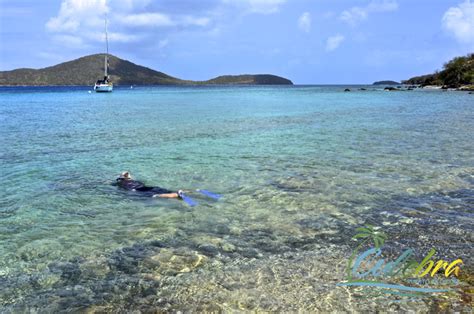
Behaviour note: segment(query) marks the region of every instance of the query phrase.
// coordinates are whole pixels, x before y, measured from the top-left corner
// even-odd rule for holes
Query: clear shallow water
[[[130,308],[176,310],[181,309],[344,310],[382,307],[392,299],[383,298],[372,304],[354,302],[354,292],[334,285],[344,279],[344,266],[357,243],[351,240],[356,227],[369,223],[383,228],[390,238],[387,242],[393,248],[414,247],[423,257],[432,246],[446,259],[462,258],[465,262],[462,270],[472,278],[474,186],[474,98],[467,93],[418,90],[394,93],[372,90],[343,93],[344,87],[310,86],[287,87],[141,87],[133,89],[117,89],[111,94],[91,94],[84,88],[0,88],[1,171],[4,183],[0,195],[0,303],[7,311],[34,308],[46,310],[83,309],[113,310]],[[193,195],[201,205],[191,208],[179,201],[150,199],[119,190],[110,184],[122,170],[129,170],[134,177],[149,184],[172,189],[205,188],[225,195],[219,202]],[[401,309],[433,309],[441,303],[435,298],[414,302],[400,298]],[[463,296],[451,297],[447,306],[454,309],[464,306]]]

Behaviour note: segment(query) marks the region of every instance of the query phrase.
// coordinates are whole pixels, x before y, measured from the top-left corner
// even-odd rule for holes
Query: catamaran
[[[106,46],[106,50],[104,68],[104,76],[103,80],[99,80],[95,83],[94,90],[97,92],[112,92],[113,88],[113,84],[109,81],[108,70],[108,65],[109,67],[108,60],[108,44],[107,23],[107,17],[105,20],[105,32]]]

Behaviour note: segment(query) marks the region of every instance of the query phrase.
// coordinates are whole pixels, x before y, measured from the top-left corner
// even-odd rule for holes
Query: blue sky
[[[443,63],[456,56],[474,52],[474,0],[237,0],[52,0],[48,1],[28,0],[0,0],[0,70],[9,70],[22,67],[41,68],[87,55],[104,51],[103,21],[106,12],[109,20],[110,52],[114,55],[183,79],[202,80],[224,74],[269,73],[284,76],[299,84],[325,84],[368,83],[384,79],[400,80],[441,69]]]

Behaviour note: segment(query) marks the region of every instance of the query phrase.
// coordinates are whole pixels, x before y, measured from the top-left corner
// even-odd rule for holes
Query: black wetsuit
[[[142,182],[130,179],[127,179],[119,177],[116,180],[118,186],[127,190],[141,192],[146,192],[146,195],[150,195],[151,196],[157,194],[162,194],[175,193],[175,192],[159,187],[153,187],[144,185]]]

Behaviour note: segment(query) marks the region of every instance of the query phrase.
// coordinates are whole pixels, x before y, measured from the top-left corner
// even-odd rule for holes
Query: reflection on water
[[[466,93],[422,91],[391,93],[379,91],[343,93],[339,87],[167,88],[119,89],[111,95],[91,95],[81,89],[65,93],[49,88],[33,94],[18,93],[15,89],[0,89],[0,132],[5,144],[0,159],[5,184],[0,193],[0,303],[7,312],[34,309],[45,311],[74,310],[107,311],[138,309],[186,310],[349,311],[467,310],[472,298],[472,278],[474,185],[473,139],[469,132],[474,126],[471,96]],[[351,239],[357,227],[367,224],[378,226],[390,236],[386,243],[387,256],[396,256],[410,246],[421,260],[433,246],[438,257],[446,260],[463,259],[461,282],[454,294],[417,299],[386,295],[368,299],[361,289],[335,286],[345,278],[344,267],[358,243]],[[117,173],[129,169],[140,181],[173,189],[205,188],[225,195],[219,202],[193,192],[199,206],[192,208],[180,201],[144,198],[111,185]]]

